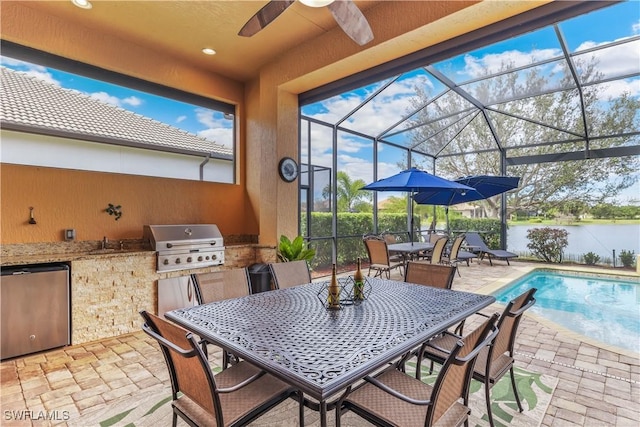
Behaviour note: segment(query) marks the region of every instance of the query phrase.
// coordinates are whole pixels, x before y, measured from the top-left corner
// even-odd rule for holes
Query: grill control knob
[[[187,260],[188,263],[192,262],[192,258],[190,257],[188,257]]]
[[[199,256],[197,260],[200,262],[203,261],[203,257],[201,256]]]
[[[169,260],[168,259],[164,259],[163,262],[164,265],[168,265],[169,264]]]
[[[216,260],[217,259],[217,255],[213,254],[211,257],[212,260]]]
[[[181,259],[180,258],[176,258],[175,262],[176,264],[180,264],[181,263]]]

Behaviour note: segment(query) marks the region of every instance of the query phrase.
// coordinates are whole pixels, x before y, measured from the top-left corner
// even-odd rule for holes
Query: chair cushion
[[[352,392],[345,401],[350,405],[354,405],[366,412],[384,420],[390,424],[399,426],[424,425],[428,407],[424,405],[414,405],[396,398],[386,392],[371,384],[367,383]],[[396,391],[413,398],[423,400],[429,399],[433,391],[432,387],[402,372],[395,370],[387,370],[376,378]],[[470,412],[468,408],[457,401],[434,425],[439,426],[458,425],[462,424]]]
[[[225,425],[232,424],[245,417],[253,418],[252,412],[255,408],[277,403],[293,393],[293,389],[287,384],[268,374],[265,374],[258,379],[234,392],[219,394]],[[259,369],[249,363],[242,361],[230,367],[215,375],[216,384],[218,388],[226,388],[237,384],[257,373]],[[215,425],[215,416],[207,412],[193,401],[183,395],[172,403],[175,407],[186,414],[195,421],[197,425]]]
[[[514,359],[506,354],[501,354],[491,363],[489,379],[491,384],[495,383],[510,369],[514,362]],[[486,366],[486,361],[488,354],[488,347],[482,350],[478,355],[474,369],[474,378],[481,381],[484,381]]]

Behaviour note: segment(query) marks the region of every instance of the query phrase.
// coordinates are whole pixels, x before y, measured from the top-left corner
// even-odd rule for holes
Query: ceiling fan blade
[[[373,40],[373,34],[368,22],[363,14],[357,6],[350,0],[339,0],[327,5],[338,24],[348,36],[358,44],[362,46]]]
[[[238,35],[248,37],[252,36],[264,28],[274,20],[292,4],[296,1],[294,0],[271,0],[254,15],[247,22],[238,33]]]

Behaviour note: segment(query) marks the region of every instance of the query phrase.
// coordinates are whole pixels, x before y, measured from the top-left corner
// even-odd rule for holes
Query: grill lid
[[[185,225],[144,225],[143,238],[148,241],[153,249],[159,251],[174,249],[181,247],[222,246],[222,236],[217,226],[213,224],[189,224]]]

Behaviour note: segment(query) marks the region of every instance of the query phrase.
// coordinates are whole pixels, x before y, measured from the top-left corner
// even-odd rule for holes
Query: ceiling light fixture
[[[209,55],[215,55],[216,53],[217,52],[213,49],[209,48],[203,48],[202,51],[204,54]]]
[[[92,4],[87,0],[71,0],[72,3],[76,6],[80,8],[86,9],[90,9],[92,8]]]
[[[315,7],[317,8],[326,6],[334,2],[336,0],[300,0],[300,2],[307,6],[311,7]]]

